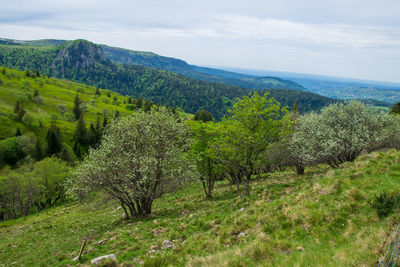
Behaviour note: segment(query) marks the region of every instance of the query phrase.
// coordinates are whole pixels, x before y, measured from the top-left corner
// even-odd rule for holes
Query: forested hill
[[[192,113],[200,109],[205,109],[213,113],[217,119],[222,117],[237,97],[249,94],[251,90],[225,84],[201,81],[189,78],[175,73],[137,65],[116,63],[108,59],[105,52],[100,46],[84,40],[62,42],[50,41],[45,40],[36,45],[29,43],[11,45],[8,43],[0,45],[0,65],[21,70],[36,70],[46,75],[75,81],[115,91],[125,95],[131,95],[135,97],[141,96],[154,102],[182,108],[186,112]],[[335,100],[310,93],[293,90],[278,90],[270,89],[271,94],[284,105],[292,106],[296,102],[302,112],[319,109]]]
[[[221,83],[252,89],[288,89],[304,91],[308,91],[306,88],[295,82],[274,77],[269,76],[259,77],[232,72],[220,70],[212,68],[208,68],[191,65],[182,60],[158,55],[156,53],[136,51],[108,46],[104,45],[100,45],[103,49],[107,58],[116,63],[128,64],[132,64],[155,68],[175,72],[191,78],[204,81]]]

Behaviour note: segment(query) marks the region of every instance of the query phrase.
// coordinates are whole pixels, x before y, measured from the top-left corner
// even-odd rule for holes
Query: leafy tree
[[[35,163],[34,168],[32,174],[36,179],[42,189],[41,192],[41,196],[39,201],[37,201],[37,205],[41,208],[46,208],[56,204],[57,201],[63,201],[65,198],[64,180],[67,178],[71,169],[68,167],[66,162],[54,157],[46,158],[39,162]]]
[[[95,95],[100,96],[101,94],[101,93],[99,89],[100,88],[96,88]]]
[[[209,112],[204,110],[198,110],[200,111],[196,111],[196,113],[194,115],[194,119],[195,121],[199,121],[200,120],[204,122],[213,121],[215,120],[212,114],[212,113]]]
[[[3,212],[7,218],[16,218],[20,216],[24,216],[28,215],[30,210],[34,204],[40,196],[40,187],[35,179],[37,177],[33,177],[30,172],[19,172],[13,171],[5,175],[0,177],[0,212]]]
[[[12,137],[0,141],[0,160],[5,163],[11,165],[15,165],[18,161],[24,157],[23,151],[21,149],[18,143],[18,137]]]
[[[218,136],[215,131],[215,125],[211,122],[205,123],[201,122],[188,122],[191,127],[193,136],[193,141],[190,152],[190,157],[193,162],[198,174],[203,187],[204,192],[207,198],[212,198],[212,191],[216,180],[221,178],[223,175],[221,163],[216,154],[212,145],[216,142]]]
[[[21,122],[30,127],[32,126],[35,121],[35,119],[28,113],[24,113],[26,114],[22,117]]]
[[[58,104],[57,109],[59,113],[60,113],[63,117],[64,115],[68,110],[65,104]]]
[[[171,186],[176,185],[180,178],[179,174],[182,170],[183,159],[182,154],[188,147],[188,130],[185,124],[179,122],[162,107],[159,112],[146,113],[142,111],[135,112],[132,116],[128,116],[112,122],[107,129],[99,148],[95,150],[90,150],[89,156],[78,166],[75,172],[73,187],[77,192],[84,192],[92,190],[103,190],[115,199],[119,201],[128,218],[146,215],[151,213],[152,204],[155,199],[159,197]]]
[[[239,196],[241,196],[240,189],[240,185],[244,184],[246,196],[250,194],[249,184],[251,177],[255,172],[261,156],[271,144],[289,133],[290,129],[290,118],[287,114],[288,112],[286,107],[281,107],[279,102],[272,98],[268,98],[268,93],[260,97],[256,92],[251,96],[243,97],[240,101],[236,103],[231,111],[232,117],[218,124],[219,140],[215,146],[230,178],[232,183],[236,183]]]
[[[33,95],[33,97],[35,97],[39,96],[39,92],[36,88]]]
[[[370,109],[359,101],[351,101],[350,103],[346,104],[339,103],[330,105],[322,110],[321,113],[322,123],[319,127],[326,127],[329,132],[329,140],[332,144],[329,151],[324,155],[321,158],[332,167],[336,168],[342,163],[346,161],[354,161],[363,150],[368,148],[372,144],[379,141],[382,136],[379,134],[382,127],[381,115],[375,110]]]
[[[330,130],[324,126],[323,121],[321,116],[315,113],[311,113],[301,117],[298,122],[294,127],[293,133],[289,136],[288,140],[283,142],[285,144],[280,148],[284,151],[285,163],[296,168],[297,174],[303,174],[306,166],[309,166],[317,163],[323,159],[329,159],[330,153],[334,148],[335,143],[330,138]]]

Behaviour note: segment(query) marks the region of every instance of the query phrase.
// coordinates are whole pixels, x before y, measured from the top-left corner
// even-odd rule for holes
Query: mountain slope
[[[99,46],[85,40],[66,41],[58,46],[47,46],[35,48],[18,45],[13,46],[8,44],[0,46],[0,65],[24,70],[26,69],[37,70],[47,75],[79,82],[115,91],[125,95],[141,96],[157,103],[180,107],[189,114],[201,109],[205,109],[213,113],[217,119],[221,118],[237,98],[252,93],[249,89],[218,83],[195,80],[176,73],[130,64],[117,64],[108,59],[103,49]],[[270,90],[275,98],[284,105],[292,106],[296,101],[302,112],[319,109],[325,105],[332,103],[334,100],[314,94],[292,90]]]
[[[124,221],[124,212],[112,201],[106,202],[102,195],[50,209],[28,217],[2,222],[0,229],[0,256],[5,266],[55,266],[88,265],[92,258],[113,253],[121,264],[141,266],[190,266],[373,266],[386,234],[397,216],[393,214],[387,218],[380,218],[370,204],[381,192],[392,193],[400,186],[399,173],[400,151],[389,151],[360,156],[354,163],[348,163],[338,170],[315,168],[298,177],[292,171],[278,172],[258,177],[251,185],[253,192],[246,201],[238,199],[235,188],[225,182],[217,182],[213,199],[205,199],[200,183],[195,184],[156,200],[154,204],[154,217],[140,218],[133,221]],[[88,240],[80,262],[72,261],[79,251],[82,241],[86,236]]]
[[[126,64],[133,64],[160,69],[175,72],[191,78],[204,81],[222,83],[246,88],[253,89],[287,89],[307,91],[307,89],[296,83],[291,81],[269,76],[263,77],[257,77],[210,68],[201,67],[187,64],[185,61],[173,58],[165,57],[149,52],[142,52],[112,47],[104,45],[100,45],[105,52],[107,58],[114,62]]]

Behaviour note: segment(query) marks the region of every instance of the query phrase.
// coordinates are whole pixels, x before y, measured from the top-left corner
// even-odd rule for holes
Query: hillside
[[[0,253],[3,264],[21,266],[46,266],[87,265],[94,257],[114,253],[122,266],[138,265],[143,263],[147,266],[294,266],[369,266],[374,265],[386,233],[396,216],[392,214],[387,218],[379,218],[370,203],[382,192],[398,194],[399,182],[400,151],[391,151],[364,154],[353,163],[345,163],[341,169],[333,170],[324,166],[309,169],[304,175],[298,176],[289,170],[255,177],[251,185],[252,193],[247,201],[237,198],[234,187],[224,182],[219,182],[216,186],[214,198],[209,200],[205,199],[200,185],[191,185],[173,194],[166,195],[154,203],[154,216],[125,222],[123,212],[117,204],[98,195],[85,200],[50,209],[27,217],[0,223]],[[89,237],[81,262],[73,262],[72,258],[76,256],[84,237]]]
[[[78,93],[86,108],[85,116],[86,124],[95,123],[99,115],[103,121],[103,113],[106,113],[110,119],[117,110],[123,116],[132,112],[125,107],[126,98],[117,93],[99,89],[100,95],[96,95],[96,88],[94,87],[54,78],[49,78],[44,76],[38,77],[27,77],[25,72],[5,68],[0,70],[0,140],[14,135],[18,126],[24,134],[33,133],[41,139],[44,140],[47,131],[52,121],[56,118],[56,123],[60,128],[63,135],[63,141],[72,146],[71,140],[76,126],[75,120],[70,120],[66,113],[72,111],[74,99],[77,93]],[[23,102],[26,113],[32,117],[32,121],[30,125],[17,120],[14,112],[14,108],[17,101]],[[35,90],[38,90],[40,101],[36,101],[33,96]],[[64,105],[67,110],[62,113],[61,112],[60,105]],[[115,97],[118,101],[113,101]],[[106,96],[109,92],[110,97]]]
[[[204,81],[222,83],[230,85],[259,90],[262,89],[289,89],[294,90],[307,91],[307,89],[292,81],[270,76],[262,77],[258,77],[231,72],[210,68],[201,67],[189,64],[182,60],[158,55],[156,53],[136,51],[108,46],[104,45],[100,45],[103,49],[107,58],[114,62],[125,64],[134,64],[154,68],[175,72],[191,78]]]
[[[171,72],[136,65],[115,63],[107,59],[107,53],[99,46],[84,40],[77,40],[63,43],[57,46],[46,46],[33,48],[27,44],[21,45],[14,45],[4,44],[0,46],[0,64],[5,66],[24,70],[28,69],[37,70],[47,75],[79,82],[115,91],[124,95],[141,96],[154,102],[179,107],[190,114],[200,109],[211,111],[217,119],[221,118],[232,105],[236,98],[249,94],[252,90],[225,84],[201,81],[189,78],[185,76]],[[326,105],[334,102],[335,100],[310,93],[294,90],[270,89],[271,94],[284,105],[292,106],[296,102],[302,112],[317,110]],[[46,44],[51,41],[42,41]]]

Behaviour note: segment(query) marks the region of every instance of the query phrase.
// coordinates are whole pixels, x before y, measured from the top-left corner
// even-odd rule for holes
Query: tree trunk
[[[302,165],[296,165],[296,171],[298,175],[303,174],[304,174],[305,167]]]

